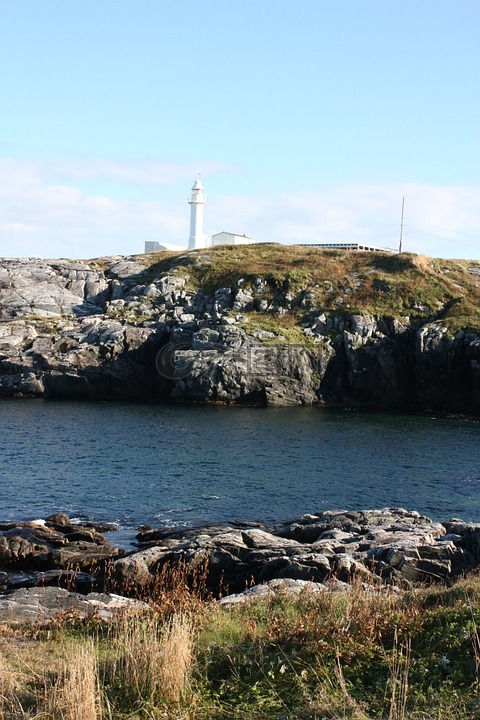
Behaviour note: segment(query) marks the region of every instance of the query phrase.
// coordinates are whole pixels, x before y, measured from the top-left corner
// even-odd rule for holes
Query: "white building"
[[[188,249],[200,249],[218,245],[242,245],[255,243],[256,241],[246,236],[228,232],[221,232],[214,235],[211,238],[203,232],[203,220],[204,206],[206,203],[206,198],[201,180],[198,177],[191,189],[191,193],[188,198],[188,202],[191,208],[190,213],[190,233],[188,243]],[[145,241],[145,253],[169,250],[181,252],[186,249],[183,247],[167,243],[162,243],[151,241]]]
[[[238,245],[255,244],[256,241],[244,235],[235,234],[230,232],[223,231],[212,235],[211,240],[211,246],[222,245]]]
[[[184,251],[185,247],[169,243],[161,243],[154,241],[145,241],[145,247],[144,252],[146,253],[164,251]]]

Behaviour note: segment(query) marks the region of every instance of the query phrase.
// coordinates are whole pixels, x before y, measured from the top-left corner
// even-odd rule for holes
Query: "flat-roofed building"
[[[146,253],[164,251],[174,251],[179,252],[185,250],[185,248],[181,246],[175,244],[169,243],[161,243],[154,241],[145,241],[145,247],[144,252]]]
[[[211,240],[211,246],[220,245],[238,245],[255,244],[256,241],[246,236],[224,231],[212,235]]]

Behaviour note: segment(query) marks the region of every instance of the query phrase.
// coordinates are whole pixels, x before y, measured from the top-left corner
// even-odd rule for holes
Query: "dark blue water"
[[[129,528],[144,524],[173,526],[213,520],[240,519],[278,521],[304,513],[336,508],[354,509],[399,506],[415,509],[441,521],[454,516],[480,522],[480,422],[476,420],[328,411],[316,408],[282,409],[252,409],[122,404],[95,404],[18,400],[4,400],[0,402],[0,519],[34,518],[62,510],[74,517],[116,521]]]

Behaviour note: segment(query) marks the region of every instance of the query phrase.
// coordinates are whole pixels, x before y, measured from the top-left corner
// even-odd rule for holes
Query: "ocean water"
[[[0,405],[0,520],[39,518],[61,510],[76,518],[115,521],[123,527],[117,538],[132,538],[134,529],[141,525],[174,527],[208,521],[240,519],[275,522],[306,513],[338,508],[357,509],[397,506],[418,510],[439,521],[455,517],[480,522],[480,419],[369,413],[313,408],[255,408],[59,402],[39,400],[1,400]]]

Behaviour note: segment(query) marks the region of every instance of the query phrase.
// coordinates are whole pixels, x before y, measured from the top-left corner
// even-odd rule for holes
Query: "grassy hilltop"
[[[382,315],[398,318],[409,317],[411,322],[424,322],[430,318],[444,323],[453,334],[461,328],[475,330],[480,329],[480,261],[434,259],[409,253],[398,254],[332,250],[326,250],[316,247],[288,246],[277,244],[260,244],[251,246],[222,246],[185,253],[156,253],[140,256],[148,267],[151,280],[167,270],[188,275],[188,283],[192,290],[200,288],[211,294],[218,288],[236,286],[241,279],[247,286],[259,278],[266,281],[271,300],[280,293],[287,293],[292,297],[290,311],[280,323],[301,322],[303,314],[302,300],[307,292],[312,304],[327,314],[357,314]]]

